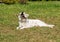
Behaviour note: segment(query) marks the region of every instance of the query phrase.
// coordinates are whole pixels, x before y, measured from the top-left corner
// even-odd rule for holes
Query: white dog
[[[40,20],[36,19],[27,19],[27,21],[26,22],[22,22],[20,21],[21,19],[19,14],[18,19],[19,17],[19,27],[18,25],[17,29],[21,28],[19,29],[30,28],[36,26],[44,27],[48,27],[53,28],[54,26],[55,25],[51,25],[47,24],[44,22]],[[28,16],[28,15],[24,13],[27,18]]]

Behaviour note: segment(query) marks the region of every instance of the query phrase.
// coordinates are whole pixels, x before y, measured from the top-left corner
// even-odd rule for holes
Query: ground
[[[22,5],[18,3],[9,5],[1,3],[0,4],[0,42],[60,42],[60,2],[56,1],[51,1],[53,2],[49,1],[51,2],[47,1],[49,2],[28,2],[28,4],[24,5]],[[18,17],[16,15],[20,13],[18,12],[21,12],[24,11],[30,15],[29,18],[34,19],[39,19],[46,22],[46,23],[50,24],[54,24],[55,26],[53,29],[44,27],[33,27],[29,29],[17,30],[16,28],[18,25]]]

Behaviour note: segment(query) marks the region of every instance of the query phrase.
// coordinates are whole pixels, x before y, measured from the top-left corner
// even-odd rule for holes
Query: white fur
[[[27,22],[23,22],[22,24],[19,20],[19,27],[17,27],[17,29],[21,29],[28,28],[36,26],[44,27],[48,27],[53,28],[54,25],[51,25],[47,24],[40,20],[36,19],[27,19]]]

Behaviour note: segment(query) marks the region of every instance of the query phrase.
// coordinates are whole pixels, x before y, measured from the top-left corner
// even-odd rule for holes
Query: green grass
[[[53,2],[28,2],[28,4],[24,5],[22,5],[18,3],[9,5],[5,4],[0,4],[0,42],[60,42],[60,2],[56,1],[51,1]],[[30,15],[29,18],[35,19],[39,19],[49,24],[53,24],[56,26],[52,29],[47,27],[48,28],[44,27],[33,27],[28,29],[18,30],[16,28],[18,25],[18,17],[16,15],[20,13],[18,12],[21,12],[24,11]]]

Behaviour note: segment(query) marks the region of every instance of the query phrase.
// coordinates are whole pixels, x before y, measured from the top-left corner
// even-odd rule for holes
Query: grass
[[[49,2],[28,2],[28,4],[24,5],[22,5],[18,3],[9,5],[5,4],[1,3],[3,4],[0,4],[0,42],[60,42],[60,2],[56,1],[51,1],[53,2],[49,1],[51,2],[47,1]],[[18,19],[16,15],[20,13],[18,12],[21,12],[24,11],[30,15],[29,18],[35,19],[39,19],[49,24],[53,24],[56,26],[52,29],[47,27],[48,28],[44,27],[33,27],[28,29],[18,30],[16,28],[18,25]]]

